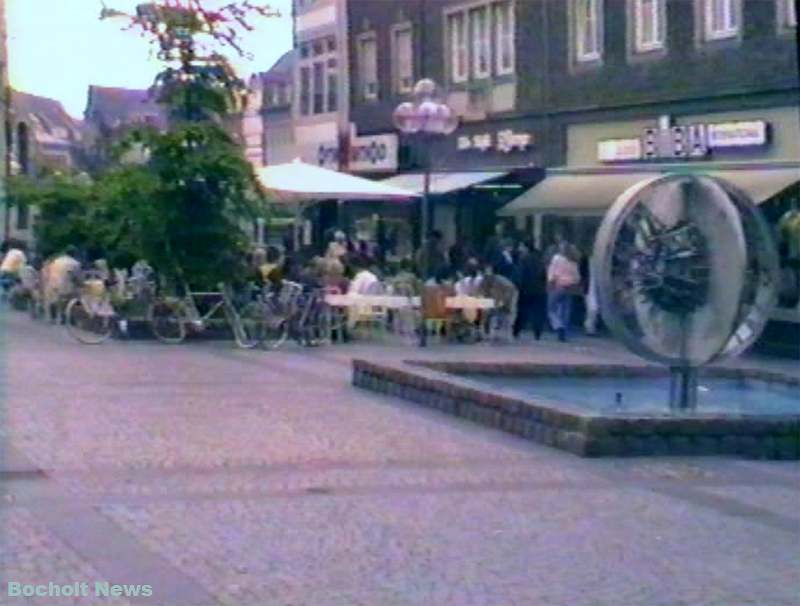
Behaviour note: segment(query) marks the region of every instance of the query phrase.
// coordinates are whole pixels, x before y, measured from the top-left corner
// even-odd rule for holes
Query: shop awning
[[[600,215],[628,188],[642,181],[668,173],[708,175],[725,180],[747,193],[757,203],[763,202],[800,180],[800,163],[781,162],[760,165],[680,164],[651,166],[609,167],[578,169],[556,169],[549,171],[543,181],[509,203],[498,212],[502,216],[526,215],[536,213],[548,213],[582,215]]]
[[[450,173],[431,173],[430,194],[445,194],[460,190],[505,176],[506,172],[454,172]],[[424,175],[420,173],[407,173],[398,175],[382,180],[381,183],[420,194],[424,192]]]
[[[257,178],[264,188],[273,192],[283,199],[291,201],[311,201],[329,199],[379,200],[404,200],[418,197],[417,193],[381,182],[370,180],[308,164],[296,160],[290,163],[268,166],[257,170]]]

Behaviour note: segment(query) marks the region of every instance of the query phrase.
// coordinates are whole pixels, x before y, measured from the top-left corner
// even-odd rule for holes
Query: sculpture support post
[[[698,380],[698,368],[690,366],[677,366],[670,369],[671,378],[670,389],[670,409],[675,410],[693,410],[697,408]]]

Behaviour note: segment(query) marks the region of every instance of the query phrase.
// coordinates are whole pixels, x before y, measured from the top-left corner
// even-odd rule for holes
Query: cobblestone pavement
[[[0,579],[29,583],[96,581],[152,584],[154,596],[124,600],[13,598],[0,588],[0,604],[101,604],[289,606],[756,606],[800,605],[800,477],[797,463],[746,461],[726,458],[586,460],[391,399],[351,388],[349,359],[467,359],[567,361],[634,361],[615,344],[596,340],[516,346],[431,347],[423,353],[412,347],[361,345],[275,352],[239,351],[226,342],[194,342],[175,348],[148,342],[116,342],[97,347],[79,346],[60,330],[0,312],[0,441]],[[783,362],[749,358],[740,363],[798,370]]]

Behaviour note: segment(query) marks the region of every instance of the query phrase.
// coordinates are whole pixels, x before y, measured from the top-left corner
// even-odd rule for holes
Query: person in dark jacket
[[[446,251],[445,251],[442,232],[435,230],[430,233],[423,246],[418,252],[416,258],[417,271],[422,279],[425,280],[437,276],[443,271],[449,268],[449,264]]]
[[[530,244],[521,242],[517,246],[513,280],[519,291],[518,313],[513,329],[513,333],[516,338],[528,325],[532,328],[536,341],[541,338],[547,315],[547,273],[542,253]]]

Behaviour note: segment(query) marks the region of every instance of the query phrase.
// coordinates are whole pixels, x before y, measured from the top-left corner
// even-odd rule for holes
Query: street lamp
[[[452,134],[458,126],[458,119],[454,111],[442,101],[436,83],[430,79],[422,79],[414,85],[413,94],[414,102],[402,102],[393,112],[393,120],[396,128],[405,134],[419,137],[423,154],[424,182],[421,209],[421,228],[423,247],[420,271],[422,275],[423,287],[428,277],[428,220],[431,164],[430,157],[431,144],[434,137]],[[420,333],[420,346],[426,346],[425,312],[424,301],[424,291],[421,298],[422,306],[422,327]]]

